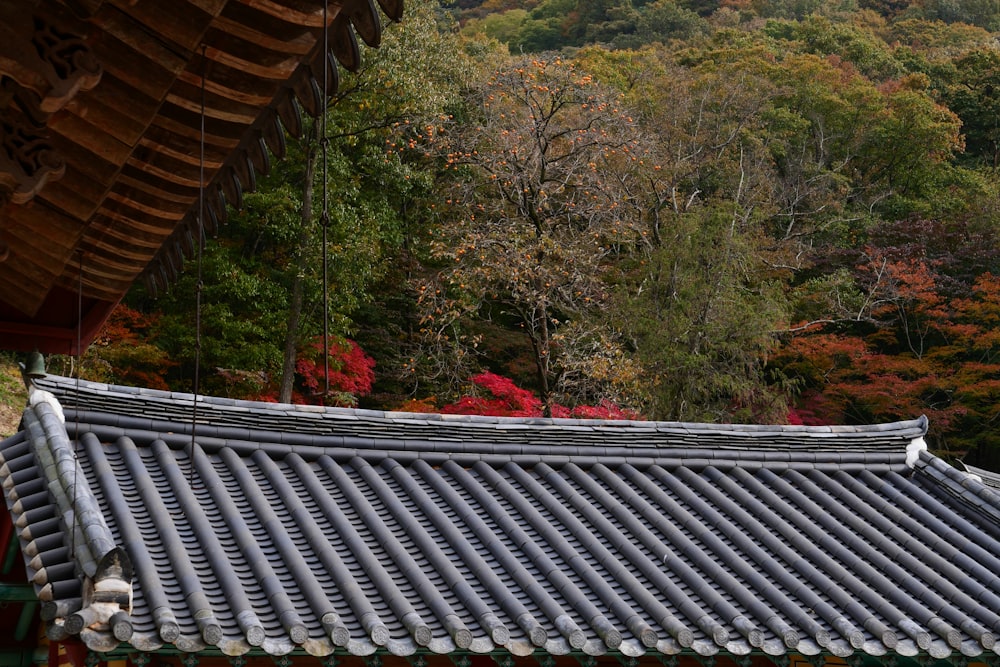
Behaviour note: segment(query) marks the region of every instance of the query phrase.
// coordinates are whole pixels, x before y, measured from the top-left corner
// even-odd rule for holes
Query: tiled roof
[[[33,392],[21,432],[0,444],[0,477],[52,639],[77,634],[92,650],[218,649],[229,655],[251,652],[329,654],[494,652],[639,656],[644,654],[903,655],[996,657],[995,637],[1000,630],[1000,500],[994,491],[925,451],[925,419],[864,427],[779,427],[434,416],[251,403],[93,384],[49,377]]]
[[[962,465],[965,471],[977,478],[984,484],[993,488],[1000,489],[1000,473],[994,472],[983,468],[970,465],[963,462]]]

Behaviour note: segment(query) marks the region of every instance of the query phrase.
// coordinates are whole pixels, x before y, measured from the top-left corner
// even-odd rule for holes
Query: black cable
[[[328,397],[330,393],[329,334],[329,289],[328,266],[328,237],[329,219],[328,196],[328,155],[327,116],[329,69],[329,35],[328,0],[324,0],[323,15],[323,69],[321,133],[322,167],[322,208],[321,221],[323,226],[322,241],[323,293],[323,351],[325,384],[324,391],[324,397]]]
[[[206,94],[206,70],[207,66],[206,47],[203,43],[202,50],[201,91],[200,112],[199,167],[198,215],[196,222],[198,240],[196,256],[197,272],[195,292],[196,299],[195,308],[195,357],[192,410],[190,466],[190,475],[194,476],[194,461],[198,404],[200,389],[201,339],[201,321],[203,278],[203,254],[205,242],[204,230],[205,188]]]

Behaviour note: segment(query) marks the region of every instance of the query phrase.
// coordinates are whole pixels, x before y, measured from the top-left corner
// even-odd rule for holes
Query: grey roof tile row
[[[1000,489],[1000,473],[994,472],[980,467],[969,465],[963,462],[962,465],[964,470],[987,486],[993,489]]]
[[[460,442],[527,445],[536,450],[540,445],[611,445],[626,443],[628,447],[683,448],[748,449],[789,451],[814,449],[819,441],[830,451],[849,451],[862,442],[867,450],[897,451],[900,445],[926,432],[926,419],[912,420],[904,430],[898,425],[804,427],[800,426],[737,425],[569,419],[518,418],[400,413],[353,409],[328,410],[314,406],[284,405],[199,396],[196,404],[211,412],[211,425],[218,438],[253,441],[257,437],[294,444],[307,444],[311,437],[321,435],[352,437],[371,442],[392,438],[449,451]],[[81,382],[69,393],[60,392],[60,399],[69,408],[88,416],[87,422],[130,429],[159,430],[170,425],[189,435],[194,395],[134,388],[110,387],[101,383]],[[38,382],[41,388],[65,387],[65,383],[53,380]]]
[[[746,654],[995,656],[1000,622],[1000,502],[992,489],[923,450],[924,419],[867,427],[814,428],[471,418],[317,409],[200,398],[192,452],[191,396],[49,379],[42,383],[65,412],[65,425],[51,401],[37,400],[25,411],[24,430],[0,444],[0,478],[53,639],[78,634],[94,650],[218,649],[225,654],[436,653],[585,654]]]

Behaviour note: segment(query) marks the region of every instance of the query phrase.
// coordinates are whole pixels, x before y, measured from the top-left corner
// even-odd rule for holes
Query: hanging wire
[[[202,44],[202,51],[200,115],[198,213],[196,222],[197,240],[196,262],[197,270],[195,293],[195,359],[192,410],[190,466],[190,473],[193,479],[198,405],[198,397],[200,392],[201,338],[201,321],[203,278],[204,222],[205,204],[205,184],[206,100],[206,45]]]
[[[76,344],[75,400],[77,405],[74,418],[75,436],[72,442],[73,456],[78,459],[80,438],[80,412],[81,378],[83,353],[82,348],[83,288],[83,251],[78,249],[77,313]],[[81,466],[76,462],[73,473],[73,496],[71,500],[73,516],[73,521],[70,527],[70,539],[69,550],[71,554],[75,554],[75,546],[78,518],[77,506],[78,490],[78,474]]]
[[[329,138],[327,132],[327,116],[329,69],[329,33],[328,0],[324,0],[323,11],[323,67],[321,135],[322,169],[322,206],[321,221],[323,229],[322,234],[323,307],[323,330],[324,386],[324,396],[328,397],[330,393],[329,332],[329,287],[328,264],[328,239],[329,217],[328,194],[328,150]]]

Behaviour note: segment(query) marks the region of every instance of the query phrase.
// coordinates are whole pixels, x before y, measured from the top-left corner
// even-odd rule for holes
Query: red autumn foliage
[[[542,415],[542,402],[530,391],[517,387],[511,379],[488,372],[484,372],[471,378],[474,384],[488,392],[489,396],[466,396],[451,404],[441,407],[441,413],[448,414],[483,415],[521,417],[534,417]]]
[[[168,370],[177,364],[169,360],[167,353],[148,340],[147,333],[155,326],[158,314],[144,314],[120,303],[113,311],[90,347],[84,362],[84,373],[89,379],[165,390],[169,388],[165,379]]]
[[[489,372],[483,372],[470,379],[475,385],[488,393],[484,395],[464,396],[457,401],[441,407],[440,412],[446,414],[479,415],[514,417],[543,417],[543,402],[531,391],[518,387],[512,379]],[[619,420],[632,420],[641,419],[639,414],[606,401],[596,405],[584,405],[571,407],[555,404],[552,408],[552,418],[564,418]],[[429,412],[425,403],[416,404],[410,401],[405,407],[414,411]]]
[[[329,349],[329,393],[326,392],[326,368],[322,354],[323,348],[322,341],[315,341],[306,345],[299,353],[296,363],[296,382],[292,397],[292,403],[347,407],[355,404],[358,397],[370,394],[375,380],[374,368],[376,363],[354,340],[344,339],[330,343]],[[278,398],[278,388],[272,388],[256,397],[258,401],[275,402]]]
[[[350,393],[356,396],[363,396],[371,392],[375,377],[374,371],[375,361],[363,351],[357,343],[346,338],[341,342],[331,342],[329,349],[329,386],[331,391]],[[308,346],[307,352],[299,356],[296,365],[296,372],[304,389],[314,394],[326,388],[326,369],[322,357],[322,343],[318,341]]]
[[[846,329],[834,332],[811,332],[793,338],[778,354],[777,362],[804,387],[787,419],[798,424],[865,423],[912,418],[924,413],[930,420],[933,436],[958,455],[976,444],[977,434],[1000,417],[1000,280],[989,273],[980,274],[963,299],[947,293],[942,286],[948,283],[928,261],[911,260],[885,263],[877,305],[873,310],[875,331]]]

